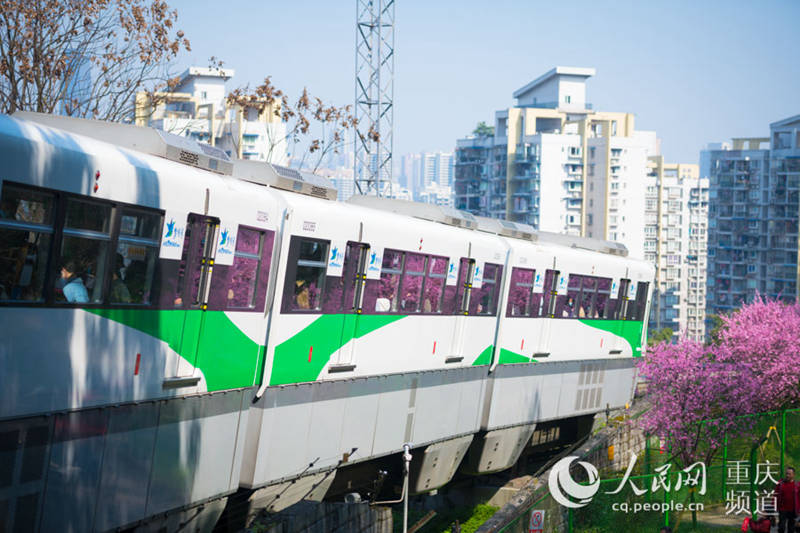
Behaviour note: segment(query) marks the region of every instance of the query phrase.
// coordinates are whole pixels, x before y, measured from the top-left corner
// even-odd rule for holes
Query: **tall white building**
[[[586,80],[596,72],[591,68],[556,67],[514,92],[516,103],[513,107],[496,112],[494,144],[488,190],[489,197],[485,214],[530,224],[541,230],[612,240],[625,244],[633,257],[644,257],[644,227],[645,181],[648,157],[660,153],[655,132],[635,131],[633,114],[594,111],[586,99]]]
[[[436,184],[443,187],[451,186],[453,182],[453,166],[454,162],[453,153],[437,152],[424,152],[420,154],[420,173],[422,177],[422,186],[427,187],[432,184]]]
[[[181,75],[180,80],[174,91],[167,93],[158,93],[152,97],[147,92],[139,92],[136,97],[136,125],[148,126],[187,137],[219,147],[235,158],[258,160],[284,165],[288,164],[285,124],[274,114],[274,108],[259,102],[247,106],[229,105],[226,99],[226,83],[234,74],[233,69],[225,69],[201,67],[190,67]]]
[[[695,164],[673,164],[665,163],[662,156],[650,156],[648,163],[649,171],[645,182],[646,192],[644,219],[645,245],[645,259],[656,266],[656,281],[649,327],[655,330],[671,328],[676,339],[684,335],[695,340],[703,340],[705,336],[705,279],[708,208],[708,179],[699,179],[699,167]]]

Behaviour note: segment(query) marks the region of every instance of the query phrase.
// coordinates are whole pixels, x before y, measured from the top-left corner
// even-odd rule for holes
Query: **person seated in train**
[[[375,307],[375,312],[391,312],[392,310],[394,298],[394,291],[390,289],[390,292],[380,295],[376,298]]]
[[[308,284],[304,280],[296,281],[295,300],[295,309],[310,309],[311,305],[310,298],[310,290]]]
[[[110,299],[112,303],[131,303],[131,296],[123,277],[122,271],[124,267],[124,257],[118,253],[116,255],[115,266],[112,272],[112,277]]]
[[[134,260],[124,269],[124,280],[129,292],[131,303],[146,303],[148,295],[145,294],[148,287],[147,280],[147,266],[144,261],[138,260]]]
[[[77,268],[75,262],[71,260],[66,260],[61,267],[61,280],[63,284],[62,291],[67,302],[74,303],[87,303],[89,299],[88,293],[81,277],[76,272]]]
[[[562,317],[569,318],[574,317],[574,312],[575,302],[573,297],[569,296],[563,308],[562,313]]]

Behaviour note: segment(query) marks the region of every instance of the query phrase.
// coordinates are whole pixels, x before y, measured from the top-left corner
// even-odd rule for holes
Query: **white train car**
[[[171,531],[190,518],[201,529],[211,528],[230,499],[230,514],[249,505],[279,510],[303,498],[323,498],[334,481],[346,484],[360,464],[368,469],[413,444],[413,492],[444,486],[459,467],[475,474],[500,470],[513,464],[538,424],[584,416],[629,402],[635,380],[634,361],[641,353],[653,269],[609,243],[535,233],[532,229],[431,206],[372,198],[335,203],[323,179],[262,163],[229,160],[215,149],[148,129],[34,114],[0,118],[0,150],[6,163],[0,179],[0,322],[4,340],[0,348],[0,455],[0,526],[49,531],[56,516],[62,529],[77,531],[165,527]]]

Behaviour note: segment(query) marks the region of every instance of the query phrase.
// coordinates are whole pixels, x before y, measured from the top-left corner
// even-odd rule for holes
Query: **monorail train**
[[[411,492],[426,492],[446,484],[458,469],[475,475],[513,466],[538,425],[585,416],[627,404],[635,388],[635,360],[643,351],[653,268],[614,243],[535,232],[529,226],[481,218],[436,206],[366,196],[336,203],[334,190],[322,178],[261,162],[231,160],[218,149],[151,129],[31,113],[0,118],[0,531],[208,530],[229,505],[282,509],[304,498],[323,499],[334,483],[348,488],[353,467],[395,456],[409,443],[413,449]]]

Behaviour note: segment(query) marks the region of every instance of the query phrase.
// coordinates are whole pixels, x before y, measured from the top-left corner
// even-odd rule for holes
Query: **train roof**
[[[152,128],[112,122],[24,111],[18,111],[13,114],[15,118],[26,120],[127,148],[223,175],[231,175],[233,171],[233,163],[227,154],[221,149],[191,139]]]
[[[315,174],[265,162],[249,160],[235,160],[233,168],[233,177],[246,181],[275,188],[328,200],[337,200],[337,190],[329,180]]]
[[[33,122],[159,157],[185,165],[229,176],[239,180],[326,200],[335,200],[338,192],[328,179],[314,174],[264,162],[247,160],[232,160],[220,149],[191,139],[152,128],[87,119],[23,111],[16,111],[14,118]],[[468,212],[449,207],[398,199],[361,195],[349,198],[348,203],[385,212],[390,212],[428,221],[536,243],[549,244],[625,257],[629,256],[627,248],[621,243],[577,236],[538,231],[528,224],[476,216]]]
[[[356,195],[349,198],[348,203],[409,216],[420,219],[468,229],[476,229],[478,225],[476,217],[470,213],[448,207],[399,199],[362,195]]]

